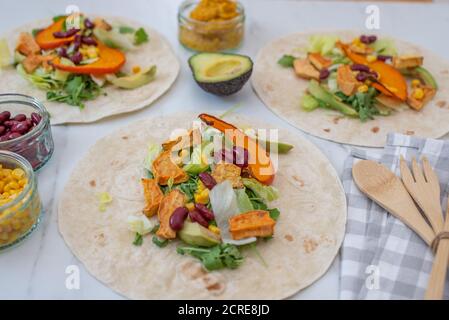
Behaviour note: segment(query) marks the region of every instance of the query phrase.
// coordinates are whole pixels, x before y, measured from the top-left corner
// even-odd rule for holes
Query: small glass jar
[[[33,113],[37,113],[40,117],[39,123],[33,127],[31,131],[15,139],[4,141],[0,141],[0,150],[7,150],[21,155],[27,159],[31,164],[34,170],[37,170],[44,166],[51,157],[54,149],[54,144],[51,131],[50,120],[49,114],[41,102],[32,97],[19,94],[0,94],[0,113],[4,111],[9,111],[12,117],[18,114],[25,114],[28,118]]]
[[[244,26],[245,16],[244,9],[241,3],[237,2],[237,9],[238,15],[234,18],[227,20],[198,21],[191,18],[190,13],[198,4],[200,0],[185,0],[180,6],[178,13],[179,40],[182,45],[189,49],[200,52],[215,52],[236,49],[240,46],[244,36]]]
[[[0,151],[0,162],[2,169],[12,169],[21,168],[25,173],[26,183],[22,190],[15,198],[0,206],[0,251],[10,247],[24,240],[37,226],[41,215],[42,207],[40,198],[38,192],[35,174],[31,165],[25,158],[17,154],[7,151]]]

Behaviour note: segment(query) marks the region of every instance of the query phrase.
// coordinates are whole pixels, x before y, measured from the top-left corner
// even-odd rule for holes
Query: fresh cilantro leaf
[[[142,235],[136,232],[134,242],[133,240],[133,245],[137,246],[141,246],[143,243],[143,239]]]
[[[205,268],[210,271],[226,268],[235,269],[242,263],[244,259],[239,250],[235,245],[229,244],[220,244],[210,248],[204,248],[191,246],[187,247],[178,247],[177,252],[182,255],[188,254],[200,260]]]
[[[168,243],[169,242],[168,239],[160,239],[159,237],[155,236],[152,237],[152,242],[157,246],[160,248],[164,248]]]
[[[62,19],[64,19],[68,16],[64,15],[58,15],[56,16],[55,16],[52,18],[53,22],[57,22]]]
[[[39,28],[35,28],[37,29],[33,29],[32,32],[32,36],[35,37],[36,37],[39,32],[43,30]]]
[[[135,29],[131,27],[127,26],[120,26],[119,29],[119,33],[124,34],[134,33],[135,31]]]
[[[149,37],[145,30],[142,28],[140,28],[135,32],[134,37],[134,43],[135,45],[139,45],[143,43],[148,42]]]
[[[52,101],[64,102],[70,105],[77,106],[81,109],[83,109],[85,105],[84,104],[85,101],[95,99],[101,92],[101,88],[87,75],[71,75],[65,83],[62,89],[57,91],[47,91],[47,100]]]
[[[279,209],[275,208],[267,210],[269,211],[269,213],[270,217],[274,220],[277,221],[280,215],[280,213]]]
[[[284,67],[293,67],[293,63],[296,58],[294,56],[288,55],[283,55],[278,61],[277,63]]]

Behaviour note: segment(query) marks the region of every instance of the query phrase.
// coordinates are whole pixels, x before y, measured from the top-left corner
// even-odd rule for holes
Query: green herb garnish
[[[55,21],[55,23],[62,19],[64,19],[68,16],[64,15],[57,15],[56,17],[55,15],[52,19],[54,23]]]
[[[101,92],[101,88],[87,75],[71,75],[65,83],[62,90],[55,90],[47,92],[47,101],[54,101],[63,102],[70,105],[77,106],[81,109],[85,108],[84,101],[95,99]]]
[[[269,213],[270,217],[274,220],[277,221],[280,215],[280,213],[279,209],[275,208],[267,210],[269,211]]]
[[[160,239],[159,237],[155,236],[152,237],[152,242],[157,246],[160,248],[164,248],[169,242],[168,239]]]
[[[296,58],[294,56],[288,55],[284,55],[278,60],[278,64],[279,64],[284,67],[293,67],[293,63]]]
[[[242,263],[244,259],[239,250],[235,245],[229,244],[220,244],[210,248],[194,247],[195,246],[178,247],[177,252],[182,255],[188,254],[200,260],[205,268],[210,271],[226,268],[234,269],[238,267]]]
[[[134,33],[135,31],[135,29],[131,27],[127,26],[120,26],[119,29],[119,33],[123,34],[127,34]]]
[[[374,104],[377,93],[376,88],[370,87],[367,92],[362,93],[358,91],[355,95],[347,96],[340,91],[335,93],[336,96],[341,99],[341,101],[352,106],[358,113],[359,117],[362,122],[366,122],[369,119],[374,119],[374,116],[380,114],[379,110],[375,106]]]
[[[133,245],[137,246],[141,246],[143,243],[143,239],[142,235],[136,232],[134,242],[133,240]]]
[[[149,37],[145,30],[142,28],[140,28],[135,32],[134,37],[134,43],[135,45],[139,45],[143,43],[148,42]]]

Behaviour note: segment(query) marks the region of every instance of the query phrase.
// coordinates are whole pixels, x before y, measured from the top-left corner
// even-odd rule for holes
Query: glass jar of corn
[[[38,223],[41,212],[41,201],[38,192],[36,179],[31,165],[26,159],[19,155],[8,151],[0,151],[0,250],[10,247],[20,242],[24,239],[34,230]]]

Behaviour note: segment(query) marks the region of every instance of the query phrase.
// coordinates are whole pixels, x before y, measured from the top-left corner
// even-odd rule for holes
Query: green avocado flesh
[[[138,88],[149,83],[154,80],[157,71],[157,67],[153,65],[139,73],[127,76],[121,77],[117,77],[114,75],[109,75],[106,77],[109,82],[120,88],[127,89],[133,89]]]
[[[216,245],[220,243],[220,239],[217,235],[206,228],[197,223],[185,221],[182,229],[178,232],[178,236],[179,236],[181,240],[190,245],[198,246],[209,247]]]
[[[189,64],[193,74],[193,77],[201,88],[210,93],[222,96],[225,96],[233,94],[240,90],[247,81],[251,75],[253,66],[252,60],[247,56],[234,54],[220,53],[199,53],[192,56],[189,60]]]

